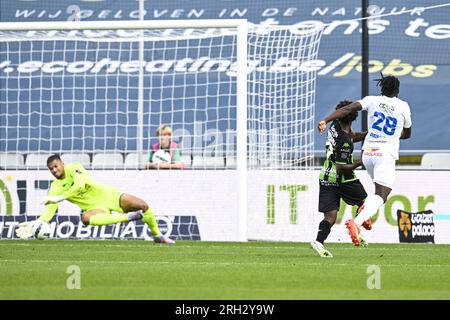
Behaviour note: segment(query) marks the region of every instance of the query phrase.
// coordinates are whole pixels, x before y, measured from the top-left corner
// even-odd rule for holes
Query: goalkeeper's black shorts
[[[319,212],[326,212],[334,210],[338,210],[340,206],[340,200],[343,199],[348,205],[355,206],[353,205],[361,206],[367,196],[367,194],[363,186],[359,180],[355,180],[348,182],[339,184],[339,186],[331,186],[320,184],[319,201]]]

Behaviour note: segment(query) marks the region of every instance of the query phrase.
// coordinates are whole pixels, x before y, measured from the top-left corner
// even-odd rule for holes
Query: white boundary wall
[[[140,197],[149,203],[156,215],[173,216],[196,216],[202,240],[211,241],[239,241],[238,218],[238,190],[235,184],[237,177],[237,171],[91,171],[92,177],[97,181],[115,186],[123,191]],[[297,171],[250,171],[248,177],[248,239],[284,241],[297,241],[306,242],[315,237],[317,226],[323,215],[318,212],[306,212],[302,207],[303,202],[310,201],[312,196],[317,204],[318,196],[318,171],[311,172],[316,177],[306,176],[307,172]],[[365,234],[369,242],[394,243],[399,242],[396,214],[397,209],[404,209],[411,212],[431,210],[435,213],[435,243],[450,243],[450,171],[397,171],[397,180],[387,204],[382,209],[372,231]],[[44,210],[39,201],[47,192],[37,187],[39,180],[53,180],[53,176],[47,171],[0,171],[0,177],[12,197],[12,215],[20,215],[19,198],[17,192],[17,181],[26,181],[26,207],[28,215],[38,215]],[[329,237],[330,242],[350,242],[342,223],[351,216],[351,208],[347,207],[340,223],[336,224]],[[60,206],[59,215],[79,215],[79,208],[64,201]],[[366,171],[356,171],[368,193],[373,192],[373,187]],[[5,195],[0,193],[0,215],[6,215]],[[307,185],[307,191],[290,192],[298,196],[295,202],[289,192],[302,185]],[[304,223],[309,220],[314,221],[314,225]],[[119,184],[118,181],[129,181],[125,184]],[[269,224],[271,218],[274,223]]]

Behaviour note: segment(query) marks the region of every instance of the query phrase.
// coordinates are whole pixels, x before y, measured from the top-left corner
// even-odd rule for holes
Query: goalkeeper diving
[[[98,183],[93,180],[87,171],[81,164],[76,162],[65,165],[58,155],[52,155],[47,160],[47,167],[56,179],[51,184],[49,192],[42,203],[45,205],[45,211],[37,220],[21,223],[16,230],[16,234],[22,239],[27,239],[31,237],[33,225],[36,221],[41,220],[46,222],[50,222],[54,216],[58,208],[60,202],[66,200],[80,207],[82,213],[81,220],[83,224],[98,226],[107,225],[137,220],[142,220],[150,229],[154,237],[154,243],[172,244],[176,242],[162,235],[160,231],[155,217],[153,213],[146,202],[141,199],[129,194],[123,193],[114,187]],[[118,214],[112,214],[114,212]]]

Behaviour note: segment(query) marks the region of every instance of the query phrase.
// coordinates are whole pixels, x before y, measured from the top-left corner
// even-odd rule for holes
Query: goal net
[[[46,158],[53,154],[60,154],[65,163],[80,162],[90,172],[94,179],[146,200],[160,219],[160,226],[176,239],[228,240],[265,239],[273,237],[264,228],[269,227],[272,211],[267,205],[272,187],[289,195],[285,212],[290,216],[288,224],[299,228],[312,228],[303,218],[298,222],[292,207],[294,200],[302,204],[302,214],[312,212],[314,198],[299,186],[309,185],[307,171],[312,169],[313,147],[315,75],[314,60],[317,56],[321,31],[313,28],[248,26],[243,20],[221,21],[156,21],[100,23],[94,22],[0,24],[0,193],[1,238],[11,237],[13,224],[43,212],[40,200],[46,193],[53,177],[46,167]],[[54,236],[60,238],[98,237],[103,238],[144,238],[150,235],[126,225],[116,228],[82,226],[79,222],[79,209],[65,201],[60,206],[54,226]],[[278,182],[278,177],[286,175],[288,170],[305,171],[304,180],[291,183]],[[170,154],[169,160],[155,156],[160,148]]]

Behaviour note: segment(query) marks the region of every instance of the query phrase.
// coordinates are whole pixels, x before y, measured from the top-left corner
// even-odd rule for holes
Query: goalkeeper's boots
[[[143,210],[137,210],[139,211],[131,212],[127,213],[129,221],[141,220],[144,216]]]
[[[155,243],[168,244],[175,244],[175,241],[171,239],[170,238],[163,235],[162,235],[158,237],[154,237],[154,241]]]
[[[320,257],[325,258],[331,258],[334,256],[329,251],[324,248],[323,244],[317,241],[313,241],[312,243],[311,241],[311,247],[318,253]]]
[[[352,218],[345,223],[346,228],[347,228],[352,241],[355,246],[359,246],[361,245],[360,236],[360,230],[358,226],[354,221]]]

